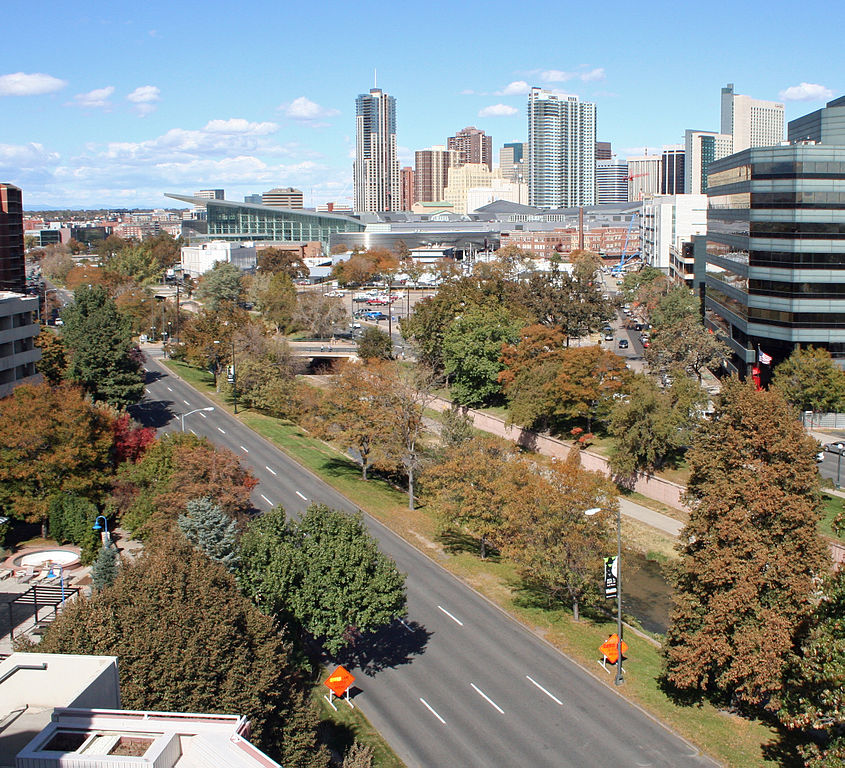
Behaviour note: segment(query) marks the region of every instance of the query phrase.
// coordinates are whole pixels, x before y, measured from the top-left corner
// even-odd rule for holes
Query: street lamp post
[[[617,686],[624,683],[622,664],[622,613],[621,564],[621,511],[618,506],[616,511],[617,519],[617,548],[616,571],[617,627],[617,666],[614,682]],[[601,511],[601,508],[590,508],[583,513],[588,516],[594,515]]]
[[[193,414],[199,412],[210,412],[216,409],[212,406],[208,407],[196,409],[180,415],[181,425],[181,430],[184,434],[184,423],[185,417]]]
[[[235,346],[234,335],[232,338],[232,383],[234,407],[234,413],[238,414],[237,403],[237,378],[235,356]]]
[[[102,515],[98,515],[92,529],[95,531],[101,531],[101,539],[104,547],[110,547],[111,541],[108,526],[107,518]],[[100,520],[104,521],[101,526]]]

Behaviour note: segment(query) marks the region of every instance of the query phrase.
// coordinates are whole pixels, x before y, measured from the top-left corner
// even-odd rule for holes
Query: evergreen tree
[[[92,567],[92,578],[94,589],[98,592],[113,584],[117,576],[118,571],[117,554],[116,550],[111,547],[102,547]]]
[[[178,521],[179,528],[191,544],[203,552],[211,559],[220,563],[232,572],[237,568],[238,558],[237,554],[238,538],[237,522],[209,497],[190,500],[186,506],[187,514],[179,516]]]
[[[68,373],[69,380],[81,385],[92,397],[118,407],[123,407],[136,403],[142,396],[144,387],[143,372],[138,360],[131,355],[132,346],[130,322],[119,311],[102,286],[82,286],[74,292],[74,302],[63,311],[64,326],[63,336],[70,358]]]
[[[472,438],[475,434],[472,418],[460,408],[454,407],[443,412],[441,418],[440,441],[442,446],[447,449],[457,446]]]
[[[667,681],[676,688],[720,700],[755,706],[766,704],[781,688],[783,671],[798,627],[811,610],[814,579],[827,571],[830,559],[817,532],[820,510],[814,440],[806,435],[785,400],[775,391],[756,392],[752,385],[734,379],[724,382],[712,419],[703,422],[688,456],[690,468],[687,501],[691,508],[690,518],[681,535],[680,560],[671,572],[675,604],[665,646]]]
[[[83,548],[82,560],[89,563],[97,549],[99,538],[93,527],[98,515],[98,509],[89,499],[72,494],[63,494],[52,497],[49,508],[49,535],[60,543],[72,543]]]

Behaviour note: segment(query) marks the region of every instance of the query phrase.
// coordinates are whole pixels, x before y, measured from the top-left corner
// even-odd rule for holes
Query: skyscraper
[[[642,155],[644,156],[629,157],[627,161],[628,167],[628,201],[641,201],[647,196],[659,193],[662,167],[662,157],[658,155]]]
[[[685,147],[682,143],[678,145],[667,145],[663,147],[662,154],[660,194],[667,195],[684,194]]]
[[[444,200],[443,191],[448,183],[449,169],[460,165],[458,150],[448,149],[442,144],[423,150],[416,150],[415,155],[414,188],[415,202],[435,202]]]
[[[374,87],[369,93],[359,95],[356,100],[356,158],[354,164],[354,209],[356,213],[401,210],[401,193],[396,141],[396,117],[395,98]]]
[[[401,210],[406,211],[410,211],[413,205],[416,201],[415,194],[415,173],[414,168],[408,166],[400,169],[401,201]]]
[[[721,133],[732,135],[732,153],[752,147],[772,146],[781,144],[784,137],[784,104],[778,102],[759,100],[743,95],[735,94],[732,83],[721,89]]]
[[[596,119],[595,104],[581,101],[575,96],[563,96],[535,87],[530,90],[528,104],[529,184],[530,205],[547,208],[569,207],[595,204],[595,151]]]
[[[623,203],[628,201],[628,163],[623,160],[611,160],[597,160],[596,167],[597,204]]]
[[[505,143],[499,152],[499,167],[502,173],[503,178],[516,183],[522,183],[527,182],[527,158],[528,154],[527,143],[519,142]]]
[[[492,137],[486,135],[484,131],[473,127],[467,127],[447,139],[447,149],[458,151],[458,164],[462,165],[470,163],[476,164],[483,163],[492,171]]]
[[[710,163],[732,154],[732,135],[705,131],[686,130],[685,134],[684,189],[685,194],[704,194],[707,189],[707,174]]]
[[[611,142],[595,142],[595,156],[597,161],[602,160],[612,160],[613,156]]]
[[[22,193],[18,187],[5,183],[0,183],[0,291],[7,291],[17,293],[24,293],[26,286],[24,247]]]

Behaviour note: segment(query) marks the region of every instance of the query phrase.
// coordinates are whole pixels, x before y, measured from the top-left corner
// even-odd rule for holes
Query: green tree
[[[67,356],[64,341],[60,335],[51,331],[46,326],[42,326],[39,334],[35,338],[35,344],[41,351],[41,358],[36,364],[37,371],[43,375],[45,380],[52,385],[57,385],[63,381],[67,372]]]
[[[486,403],[501,393],[499,375],[503,368],[500,358],[503,344],[514,344],[518,340],[519,326],[502,310],[487,310],[478,308],[452,320],[443,338],[443,360],[445,372],[449,379],[452,397],[457,404],[474,406]]]
[[[800,629],[794,657],[790,659],[785,676],[785,686],[778,715],[782,723],[797,735],[802,742],[800,749],[806,768],[842,768],[845,764],[845,617],[845,569],[840,569],[828,576],[823,588],[820,600]]]
[[[68,385],[52,388],[48,384],[24,385],[17,386],[11,395],[0,402],[0,507],[16,518],[46,524],[51,497],[67,494],[79,496],[97,502],[108,484],[112,443],[112,432],[108,415],[84,399],[79,389]]]
[[[834,412],[840,410],[845,400],[845,373],[834,363],[828,349],[812,347],[804,349],[797,347],[789,357],[775,368],[772,385],[780,391],[789,403],[801,411],[826,412]]]
[[[698,317],[699,307],[699,301],[691,291],[685,286],[674,286],[658,299],[655,306],[649,312],[649,320],[657,328],[671,326],[685,319]]]
[[[639,300],[639,292],[642,287],[648,285],[655,283],[662,284],[667,281],[666,275],[659,269],[651,266],[644,266],[640,271],[627,273],[623,279],[620,288],[626,302],[632,303]]]
[[[178,536],[154,542],[136,561],[123,563],[114,584],[89,598],[81,598],[68,605],[43,638],[39,652],[114,655],[121,660],[121,704],[128,709],[179,712],[224,712],[242,714],[250,719],[253,743],[284,764],[314,768],[328,765],[324,751],[316,746],[316,716],[310,709],[302,680],[292,666],[289,648],[281,641],[273,622],[243,597],[233,577]]]
[[[143,395],[144,379],[139,359],[132,354],[131,328],[128,321],[118,310],[115,303],[101,286],[82,286],[75,291],[73,303],[64,309],[63,316],[64,321],[63,338],[71,360],[68,369],[68,380],[81,385],[95,400],[101,400],[113,406],[123,407],[136,403]]]
[[[729,348],[713,333],[704,327],[695,315],[686,315],[671,325],[662,327],[654,333],[645,356],[652,368],[664,371],[679,367],[698,378],[699,385],[702,380],[702,373],[705,368],[715,367],[729,356]]]
[[[118,574],[117,551],[111,547],[101,547],[97,556],[93,564],[91,573],[93,585],[96,592],[99,592],[113,584]]]
[[[246,592],[259,602],[263,610],[284,620],[294,619],[313,637],[320,639],[328,653],[336,654],[358,635],[367,634],[391,623],[405,612],[405,580],[392,561],[380,552],[376,542],[367,532],[360,514],[352,515],[320,505],[311,505],[299,520],[287,519],[283,509],[276,508],[250,523],[241,541],[241,561],[240,578]]]
[[[376,327],[369,326],[364,329],[362,334],[357,343],[357,356],[363,360],[376,359],[387,360],[392,359],[392,343],[390,338],[387,333]]]
[[[260,272],[267,272],[275,275],[284,274],[291,280],[309,277],[310,272],[299,251],[288,248],[269,247],[260,249],[257,256],[257,266]]]
[[[461,444],[475,436],[474,421],[464,408],[454,407],[442,412],[440,434],[440,441],[445,450]]]
[[[186,514],[178,516],[178,527],[191,544],[204,553],[212,560],[220,563],[230,571],[236,570],[238,562],[238,528],[235,520],[208,497],[189,500],[186,506]]]
[[[719,700],[759,706],[778,693],[797,627],[812,610],[811,596],[815,579],[829,568],[829,557],[817,532],[820,510],[814,440],[806,435],[785,400],[775,391],[757,392],[750,383],[725,380],[712,417],[703,423],[688,454],[690,473],[686,500],[692,511],[679,543],[680,559],[670,572],[674,593],[674,608],[665,646],[667,681],[678,689]]]
[[[211,312],[216,312],[224,305],[233,305],[238,301],[242,288],[242,273],[236,266],[228,262],[216,262],[213,268],[204,274],[194,295],[204,303]]]
[[[93,529],[99,510],[89,499],[71,494],[55,495],[50,501],[49,508],[49,530],[50,536],[60,543],[72,543],[83,548],[82,558],[84,562],[90,562],[98,548],[99,537]]]
[[[274,273],[268,282],[266,289],[259,294],[259,298],[263,316],[276,326],[277,332],[284,332],[292,325],[297,306],[296,290],[291,278],[286,271],[279,271]]]

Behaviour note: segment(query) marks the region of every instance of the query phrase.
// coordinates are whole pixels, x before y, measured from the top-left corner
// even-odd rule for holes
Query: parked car
[[[614,337],[613,333],[611,332],[606,332],[604,336],[604,340],[607,341],[613,341]]]
[[[825,458],[825,451],[821,451],[816,454],[816,461],[819,463],[823,462]]]
[[[627,339],[620,339],[618,343],[618,348],[621,349],[626,349],[629,347],[629,343]]]
[[[845,453],[845,442],[840,441],[832,443],[824,444],[822,449],[825,451],[834,453],[838,454]]]
[[[363,318],[370,320],[382,320],[387,319],[388,316],[384,313],[379,311],[368,311],[363,314]]]

